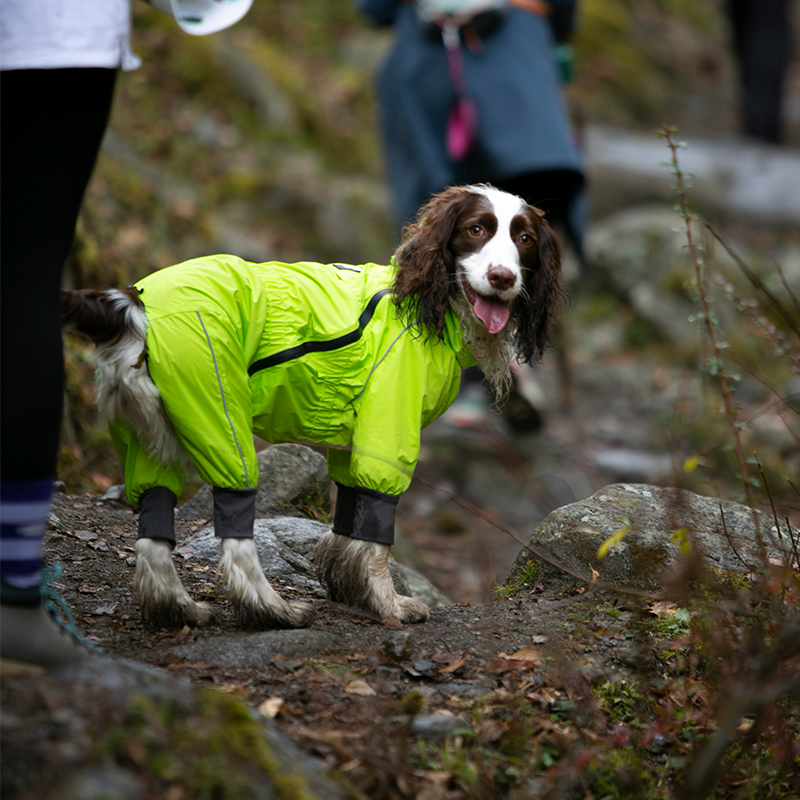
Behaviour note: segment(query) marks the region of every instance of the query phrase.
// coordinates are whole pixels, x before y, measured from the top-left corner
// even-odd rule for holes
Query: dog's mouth
[[[488,297],[478,294],[469,283],[466,277],[462,275],[461,280],[465,294],[475,314],[484,324],[489,334],[497,335],[505,328],[510,316],[510,305],[496,297]]]

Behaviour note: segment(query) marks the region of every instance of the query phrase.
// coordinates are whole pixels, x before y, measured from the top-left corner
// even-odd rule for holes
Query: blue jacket
[[[396,0],[359,0],[360,9],[378,24],[394,24],[395,44],[379,75],[378,82],[386,159],[399,221],[409,220],[432,193],[455,183],[494,182],[540,171],[565,170],[582,174],[582,159],[569,128],[554,51],[555,43],[552,25],[544,17],[510,6],[498,28],[483,36],[480,53],[462,45],[466,86],[478,109],[478,141],[473,155],[459,165],[450,160],[446,147],[447,118],[456,96],[449,76],[445,49],[441,41],[422,31],[413,4]],[[558,5],[569,12],[576,3],[562,0]]]

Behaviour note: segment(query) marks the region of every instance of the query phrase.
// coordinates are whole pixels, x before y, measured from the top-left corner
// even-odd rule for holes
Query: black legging
[[[0,477],[4,480],[35,480],[54,476],[62,415],[64,372],[59,313],[59,292],[63,267],[71,247],[82,198],[92,172],[109,117],[116,74],[115,69],[75,68],[67,69],[12,70],[0,72],[0,326]]]
[[[727,9],[732,26],[734,51],[740,71],[742,113],[745,132],[749,135],[768,142],[776,143],[780,141],[783,85],[791,57],[792,46],[789,2],[785,0],[728,0]]]

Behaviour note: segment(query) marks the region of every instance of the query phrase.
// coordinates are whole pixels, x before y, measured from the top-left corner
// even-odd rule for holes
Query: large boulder
[[[599,571],[601,581],[621,587],[659,591],[669,572],[679,564],[687,551],[702,554],[707,565],[727,573],[747,572],[759,563],[759,535],[767,557],[781,558],[780,538],[773,519],[757,511],[759,531],[756,535],[753,511],[747,507],[734,502],[705,497],[684,490],[637,484],[613,484],[589,497],[551,512],[539,526],[529,540],[530,545],[548,553],[572,571],[588,576],[592,567]],[[507,585],[516,585],[527,579],[550,586],[562,587],[576,582],[576,578],[523,548],[512,566]],[[601,559],[597,550],[608,539],[622,531],[626,531]]]
[[[297,516],[308,517],[311,513],[326,515],[331,512],[331,482],[328,476],[325,458],[306,446],[295,444],[280,444],[269,447],[258,454],[259,479],[256,503],[256,518],[266,518],[280,516]],[[185,518],[213,519],[213,499],[211,487],[205,484],[191,500],[179,508],[178,513]]]
[[[49,673],[28,669],[12,673],[4,667],[2,744],[3,752],[3,796],[34,797],[43,800],[86,800],[104,798],[139,800],[148,797],[245,797],[255,800],[294,797],[312,800],[341,800],[350,796],[319,762],[295,744],[274,723],[229,694],[193,685],[146,666],[97,656]]]

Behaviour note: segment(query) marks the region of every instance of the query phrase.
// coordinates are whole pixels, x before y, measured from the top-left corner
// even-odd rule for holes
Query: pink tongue
[[[489,334],[496,334],[502,331],[506,325],[509,318],[510,312],[509,306],[501,301],[494,299],[488,299],[479,295],[475,301],[473,308],[476,315],[485,325]]]

